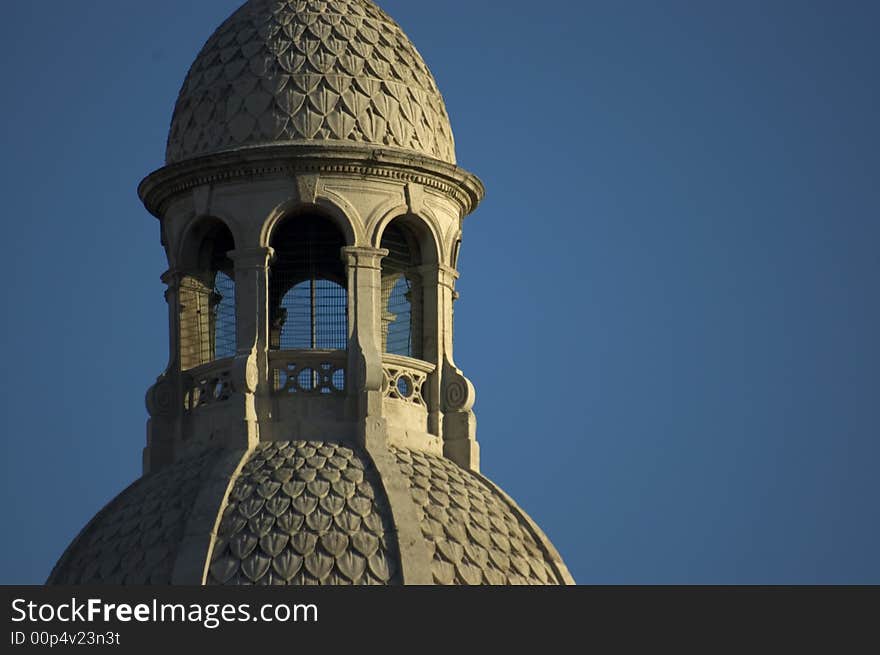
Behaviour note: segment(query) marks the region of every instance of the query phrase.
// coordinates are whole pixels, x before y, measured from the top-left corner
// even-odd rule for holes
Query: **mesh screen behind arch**
[[[270,348],[277,350],[304,349],[346,350],[348,341],[347,290],[345,269],[341,257],[341,250],[345,245],[344,237],[332,221],[322,216],[309,214],[287,217],[276,229],[270,242],[276,254],[271,266],[269,286],[269,315]]]

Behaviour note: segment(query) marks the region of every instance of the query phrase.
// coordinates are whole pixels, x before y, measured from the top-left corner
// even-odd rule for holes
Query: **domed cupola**
[[[159,219],[169,269],[162,275],[169,312],[169,362],[147,394],[147,442],[143,452],[143,475],[99,512],[65,550],[48,580],[55,584],[567,584],[574,582],[550,541],[514,501],[480,473],[474,408],[475,390],[453,359],[453,308],[463,221],[484,196],[477,177],[456,166],[451,128],[442,99],[424,62],[395,22],[368,0],[249,0],[211,36],[188,73],[174,111],[165,166],[143,179],[138,192],[148,210]]]
[[[397,24],[373,3],[360,0],[296,1],[252,0],[235,12],[208,40],[189,71],[177,102],[169,135],[166,163],[231,149],[280,143],[352,143],[411,151],[455,164],[452,132],[444,103],[433,78],[419,53]]]

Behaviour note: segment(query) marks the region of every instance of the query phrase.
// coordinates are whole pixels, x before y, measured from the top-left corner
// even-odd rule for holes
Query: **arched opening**
[[[421,247],[411,228],[402,219],[394,219],[383,232],[380,247],[389,251],[388,255],[382,259],[382,285],[382,344],[384,352],[416,358],[422,358],[423,344],[423,284],[419,269],[422,264]]]
[[[340,251],[345,245],[344,237],[332,221],[320,215],[307,214],[289,217],[276,227],[271,238],[271,245],[275,252],[269,279],[269,345],[272,350],[294,350],[309,349],[346,350],[348,338],[346,274]]]
[[[226,225],[215,219],[203,219],[190,230],[181,253],[180,268],[183,274],[179,291],[179,348],[181,368],[186,370],[220,359],[233,356],[236,350],[235,266],[227,254],[235,248],[233,236]]]

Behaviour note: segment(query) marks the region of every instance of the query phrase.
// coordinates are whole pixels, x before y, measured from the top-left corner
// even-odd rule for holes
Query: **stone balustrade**
[[[384,377],[383,390],[385,398],[402,401],[423,407],[428,407],[422,388],[428,377],[436,368],[433,364],[417,359],[387,353],[382,356]]]
[[[231,377],[232,357],[213,361],[182,372],[184,392],[183,396],[184,412],[190,412],[199,408],[224,402],[230,398],[233,391]]]
[[[345,389],[346,365],[346,351],[340,350],[283,350],[269,352],[269,371],[272,395],[301,394],[342,394]]]

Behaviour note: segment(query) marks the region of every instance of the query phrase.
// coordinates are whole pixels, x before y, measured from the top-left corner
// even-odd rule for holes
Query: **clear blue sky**
[[[466,223],[456,321],[457,360],[475,384],[484,470],[526,508],[550,536],[581,583],[880,583],[880,182],[879,3],[846,1],[560,2],[382,0],[422,52],[447,100],[461,165],[482,177],[489,191],[485,202]],[[41,583],[68,542],[102,505],[139,475],[146,419],[142,395],[166,363],[167,315],[159,275],[165,268],[157,221],[142,208],[134,192],[139,179],[161,165],[173,103],[188,66],[212,30],[238,5],[238,0],[91,0],[87,1],[6,2],[0,27],[3,226],[3,497],[0,583]]]

